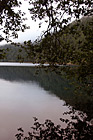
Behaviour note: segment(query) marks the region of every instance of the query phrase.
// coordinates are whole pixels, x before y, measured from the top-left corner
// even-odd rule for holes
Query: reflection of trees
[[[66,72],[66,73],[69,79],[73,78],[73,77],[75,78],[77,82],[74,82],[74,84],[75,88],[74,93],[76,96],[73,97],[75,97],[74,102],[75,100],[74,105],[72,102],[72,106],[76,107],[75,108],[83,111],[86,112],[89,117],[89,118],[93,118],[93,85],[92,87],[93,82],[93,78],[92,69],[93,69],[91,64],[87,65],[86,63],[84,64],[83,64],[77,67],[72,67],[74,68],[70,67],[63,70]]]
[[[55,72],[55,68],[51,68],[47,69],[47,67],[42,68],[28,67],[0,67],[0,78],[5,79],[11,81],[23,81],[21,82],[29,81],[33,81],[37,83],[46,90],[51,94],[53,93],[54,94],[67,102],[65,103],[73,106],[73,109],[69,112],[66,114],[70,113],[72,116],[72,121],[67,120],[61,119],[62,122],[66,122],[67,123],[67,127],[65,129],[55,125],[52,121],[48,120],[46,120],[44,124],[40,124],[37,119],[36,122],[35,120],[34,126],[27,139],[28,140],[32,138],[39,139],[54,139],[55,136],[55,139],[59,140],[63,138],[63,140],[68,139],[72,139],[73,138],[76,140],[81,140],[79,139],[86,140],[92,140],[93,125],[90,125],[90,120],[92,120],[93,116],[93,105],[92,86],[91,87],[92,79],[92,74],[87,75],[87,74],[83,77],[81,67],[77,68],[78,67],[61,67],[56,69],[56,71]],[[80,110],[87,114],[88,117],[83,116],[83,113],[82,114],[78,113],[80,114],[76,115],[74,109],[79,110]],[[21,130],[16,136],[17,140],[21,140],[22,135],[23,135]],[[34,132],[35,130],[35,133],[31,133]],[[78,116],[81,115],[81,117]]]
[[[46,68],[42,68],[26,67],[0,67],[0,78],[11,81],[17,81],[21,82],[20,81],[24,82],[33,81],[37,82],[38,84],[46,90],[48,91],[52,91],[49,93],[53,93],[60,97],[61,99],[70,98],[71,94],[72,96],[73,88],[75,88],[71,85],[70,84],[70,80],[68,80],[64,77],[65,76],[61,77],[53,71],[49,70]]]
[[[48,93],[52,94],[52,93],[59,97],[61,99],[65,100],[67,104],[69,104],[79,110],[81,110],[85,112],[89,117],[89,119],[93,118],[93,96],[86,91],[90,91],[88,89],[89,87],[91,92],[92,91],[91,87],[85,86],[87,85],[83,82],[83,78],[80,83],[80,79],[77,83],[77,80],[79,76],[77,70],[75,70],[76,68],[77,67],[69,68],[66,67],[61,69],[60,71],[58,67],[56,70],[56,72],[54,71],[55,69],[49,68],[50,69],[44,68],[26,67],[0,67],[0,78],[5,79],[11,81],[23,81],[21,82],[28,81],[32,81],[37,83],[46,90],[51,92]],[[61,72],[61,76],[59,73],[57,72]],[[86,78],[85,76],[84,78]],[[85,82],[85,79],[84,80]]]

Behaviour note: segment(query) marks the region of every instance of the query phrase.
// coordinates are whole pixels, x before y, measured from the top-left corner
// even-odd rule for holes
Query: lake
[[[59,119],[64,111],[68,111],[68,107],[67,106],[63,106],[65,102],[66,101],[61,100],[57,95],[55,95],[51,89],[53,86],[52,79],[49,79],[52,77],[51,73],[45,73],[42,69],[39,74],[39,75],[34,73],[37,71],[35,67],[32,67],[32,63],[31,65],[27,64],[21,64],[23,65],[16,63],[1,63],[0,70],[0,139],[3,140],[11,140],[15,139],[15,136],[17,128],[22,127],[27,131],[28,130],[29,130],[33,123],[33,117],[38,117],[39,121],[44,123],[45,119],[49,119],[53,120],[56,124],[60,124],[60,120]],[[58,79],[55,78],[53,82]]]
[[[71,105],[73,105],[72,101],[76,102],[76,101],[72,99],[75,99],[73,95],[74,87],[71,83],[73,81],[67,80],[64,76],[62,77],[54,72],[50,70],[47,71],[46,68],[38,68],[34,67],[39,65],[37,64],[28,64],[22,63],[24,64],[16,63],[0,63],[0,140],[13,140],[15,139],[15,135],[17,132],[17,128],[22,127],[23,127],[26,132],[31,130],[30,127],[34,124],[33,117],[37,117],[38,118],[40,122],[44,122],[46,119],[50,119],[57,124],[61,124],[63,128],[64,126],[65,128],[65,124],[61,122],[59,118],[69,118],[70,120],[70,116],[63,115],[64,112],[69,110],[68,106],[64,105],[68,99],[71,103]]]

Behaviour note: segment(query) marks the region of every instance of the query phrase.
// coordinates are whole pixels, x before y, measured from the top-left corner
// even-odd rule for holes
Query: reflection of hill
[[[91,114],[93,118],[92,112],[93,104],[93,100],[90,96],[86,95],[82,94],[84,95],[75,94],[77,95],[74,94],[74,86],[70,84],[72,82],[63,77],[62,77],[55,73],[54,71],[52,72],[48,70],[49,71],[45,71],[44,68],[41,68],[37,69],[34,67],[0,67],[0,78],[3,79],[11,81],[20,81],[25,82],[32,81],[37,82],[40,86],[44,88],[46,90],[51,92],[48,93],[52,94],[52,93],[69,103],[71,105],[76,107],[77,109],[82,110],[88,113],[88,114],[92,113]],[[38,73],[38,74],[35,73],[39,72]]]
[[[60,97],[61,99],[70,98],[68,97],[72,96],[73,87],[69,84],[69,81],[64,78],[61,77],[54,72],[48,72],[50,71],[45,72],[45,70],[43,68],[37,69],[34,67],[0,67],[0,78],[11,81],[26,81],[24,82],[28,81],[32,81],[36,82],[42,87],[46,90],[51,92],[52,93],[56,94],[56,96]],[[65,89],[69,88],[69,90],[67,90]]]

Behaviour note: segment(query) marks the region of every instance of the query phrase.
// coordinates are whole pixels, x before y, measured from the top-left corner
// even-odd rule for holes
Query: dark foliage
[[[72,109],[70,112],[66,112],[65,114],[71,114],[72,121],[67,120],[69,119],[64,119],[60,118],[61,123],[62,122],[65,122],[66,124],[66,128],[62,128],[62,126],[60,125],[55,125],[51,120],[47,120],[42,124],[40,123],[36,117],[34,117],[34,125],[35,126],[31,127],[31,132],[28,132],[28,136],[25,137],[24,134],[24,130],[21,128],[18,129],[18,134],[15,135],[16,139],[19,140],[23,140],[21,139],[26,140],[54,140],[52,139],[59,140],[92,140],[93,136],[93,125],[92,121],[87,121],[87,117],[86,117],[80,112],[79,111],[77,116],[75,113],[75,110]]]
[[[25,22],[23,21],[27,19],[25,18],[24,17],[25,13],[20,10],[21,2],[17,0],[0,0],[0,28],[1,32],[0,36],[8,42],[10,41],[10,37],[18,38],[18,34],[17,33],[18,31],[22,31],[22,32],[28,27],[22,22]],[[16,12],[15,10],[16,7],[20,7],[19,8]],[[0,41],[2,41],[1,39]]]
[[[54,32],[57,32],[57,30],[62,28],[64,26],[62,25],[67,25],[68,23],[72,18],[73,17],[77,19],[79,19],[81,15],[84,16],[91,15],[93,14],[93,10],[92,7],[93,1],[91,0],[62,0],[64,1],[60,0],[45,0],[47,1],[42,0],[38,0],[34,1],[35,0],[29,0],[29,5],[30,3],[32,7],[29,9],[32,16],[32,19],[36,21],[37,19],[42,20],[42,19],[46,22],[48,22],[48,27],[46,32],[49,33],[52,27],[54,30]],[[41,27],[42,23],[43,22],[40,22],[39,27]]]

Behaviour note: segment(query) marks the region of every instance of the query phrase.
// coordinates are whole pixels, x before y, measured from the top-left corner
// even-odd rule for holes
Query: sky
[[[48,25],[46,25],[48,24],[44,22],[41,27],[40,29],[39,26],[39,22],[41,21],[37,20],[36,22],[31,19],[31,16],[28,10],[29,6],[30,7],[27,0],[22,0],[24,1],[20,0],[22,3],[21,10],[26,13],[26,18],[27,16],[28,20],[24,22],[29,26],[30,26],[30,29],[25,30],[25,32],[23,32],[19,31],[18,34],[18,38],[17,39],[9,38],[14,42],[18,42],[23,43],[25,41],[31,40],[33,43],[42,33],[42,31],[46,30]],[[6,44],[8,42],[3,41],[1,43],[0,41],[0,45]],[[17,8],[14,10],[18,10],[18,8]],[[72,22],[74,20],[72,17]]]
[[[25,32],[23,32],[19,31],[18,34],[18,39],[11,39],[15,42],[20,42],[21,43],[25,41],[30,40],[33,42],[34,41],[39,37],[37,36],[40,36],[42,32],[43,31],[47,28],[47,24],[44,23],[40,29],[39,26],[39,20],[36,22],[31,20],[31,16],[28,10],[27,10],[29,6],[30,5],[26,2],[28,1],[22,1],[22,5],[21,10],[26,13],[26,15],[28,19],[28,20],[24,22],[29,26],[30,26],[30,29],[25,30]],[[0,41],[0,45],[6,44],[5,40],[4,42],[3,40],[1,43]],[[17,8],[16,9],[17,11]]]

